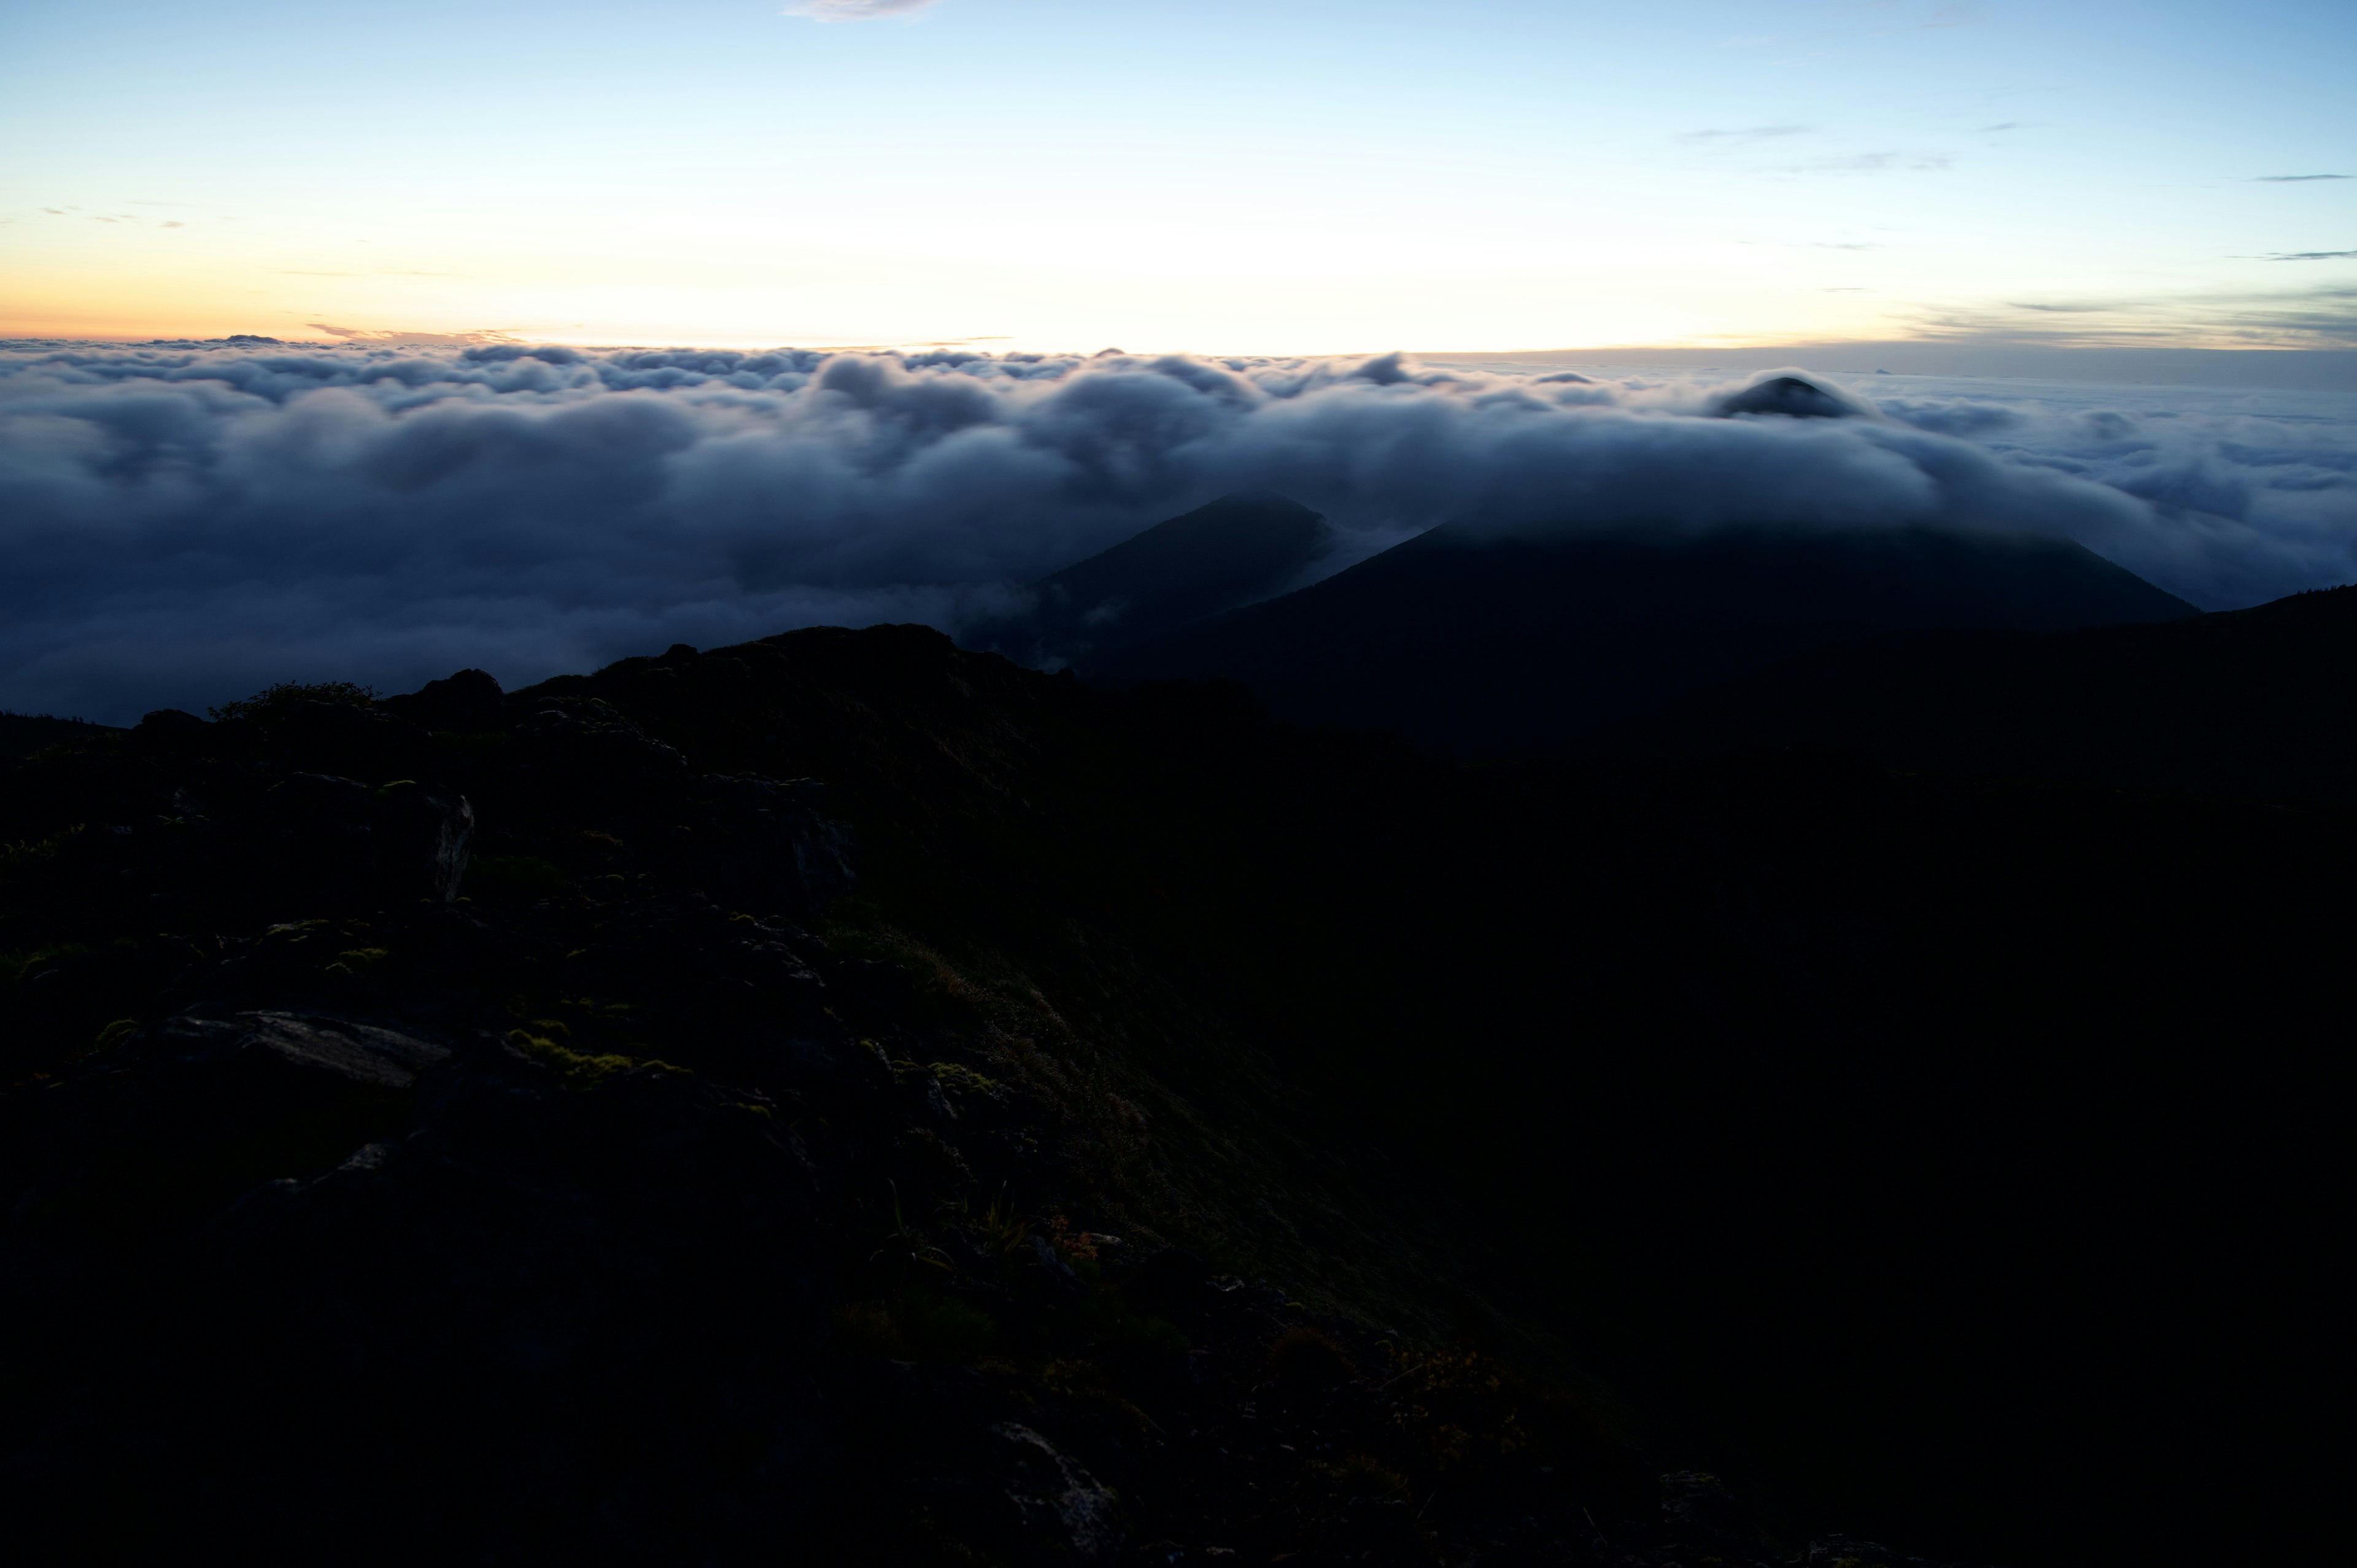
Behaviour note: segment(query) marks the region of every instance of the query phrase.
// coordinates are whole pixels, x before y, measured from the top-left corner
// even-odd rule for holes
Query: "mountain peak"
[[[2067,540],[2026,534],[1922,528],[1835,532],[1727,530],[1700,536],[1561,533],[1523,538],[1461,522],[1435,529],[1301,591],[1087,659],[1085,671],[1112,679],[1227,677],[1246,682],[1282,717],[1394,732],[1448,754],[1473,757],[1577,749],[1597,725],[1669,693],[1728,678],[1813,646],[1890,631],[1949,627],[2044,630],[2190,617],[2194,607]]]
[[[1861,411],[1833,392],[1796,375],[1781,375],[1762,381],[1717,400],[1712,412],[1721,417],[1749,414],[1772,414],[1798,418],[1835,418],[1854,416]]]
[[[1013,654],[1064,658],[1136,639],[1281,594],[1295,586],[1332,546],[1336,533],[1320,513],[1269,490],[1229,493],[1034,583],[1038,602],[1028,618],[985,630],[981,641]]]

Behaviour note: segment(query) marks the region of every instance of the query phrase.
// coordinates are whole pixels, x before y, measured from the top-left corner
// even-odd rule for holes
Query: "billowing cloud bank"
[[[1444,371],[1389,356],[1361,362],[522,349],[14,346],[0,352],[0,705],[124,721],[159,704],[201,708],[276,679],[347,677],[398,690],[472,663],[515,683],[681,641],[707,646],[806,625],[918,618],[950,629],[1019,601],[1018,585],[1226,490],[1275,489],[1329,514],[1364,553],[1437,521],[1476,515],[1505,527],[1874,527],[1924,521],[1982,522],[2063,532],[2208,608],[2357,578],[2357,424],[2347,398],[2080,389],[1990,395],[1991,384],[1867,378],[1846,390],[1873,412],[1854,419],[1709,418],[1727,378]]]

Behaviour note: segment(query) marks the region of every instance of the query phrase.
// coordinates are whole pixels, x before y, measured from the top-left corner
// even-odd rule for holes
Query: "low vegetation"
[[[2330,1144],[2314,1055],[2338,1036],[2336,974],[2357,837],[2345,812],[2190,795],[1892,772],[1838,751],[1764,751],[1676,764],[1451,768],[1379,739],[1284,729],[1221,685],[1099,693],[902,628],[809,632],[465,700],[276,687],[231,713],[59,744],[0,774],[0,1057],[11,1225],[0,1251],[57,1352],[11,1387],[11,1429],[57,1451],[44,1508],[85,1508],[135,1480],[207,1509],[261,1475],[309,1477],[288,1530],[398,1480],[414,1545],[550,1541],[601,1519],[656,1556],[738,1560],[744,1540],[823,1521],[847,1561],[1100,1561],[1152,1546],[1255,1560],[1458,1563],[1507,1547],[1535,1562],[1772,1562],[1839,1528],[1975,1560],[2197,1562],[2214,1539],[2169,1498],[2295,1473],[2318,1449],[2304,1417],[2255,1420],[2247,1392],[2321,1343],[2296,1305],[2328,1183],[2300,1162]],[[382,1438],[220,1440],[186,1478],[74,1432],[192,1432],[221,1405],[210,1368],[241,1369],[269,1432],[320,1435],[360,1397],[382,1402]],[[163,1050],[157,1030],[190,1017],[253,1032],[216,1058]],[[97,1157],[179,1140],[220,1181]],[[2247,1450],[2154,1445],[2161,1433],[2260,1432]],[[2092,1511],[2046,1484],[2064,1462],[2118,1506]],[[253,1134],[227,1112],[278,1095],[295,1117]],[[212,1294],[164,1287],[199,1258]]]

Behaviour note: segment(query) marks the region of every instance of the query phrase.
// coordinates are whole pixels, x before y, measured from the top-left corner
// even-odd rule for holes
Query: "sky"
[[[1027,583],[1232,489],[1275,489],[1331,516],[1354,558],[1457,517],[1551,528],[2000,526],[2068,536],[2209,610],[2357,579],[2357,4],[2315,0],[412,0],[399,7],[16,0],[0,10],[0,706],[124,721],[164,704],[199,710],[279,680],[352,679],[391,692],[472,665],[513,684],[683,641],[705,647],[813,624],[920,620],[954,632],[1022,604]],[[1839,421],[1714,418],[1715,398],[1778,365],[1840,387],[1860,413]]]
[[[396,7],[13,0],[0,24],[0,338],[142,339],[250,333],[307,339],[825,347],[951,343],[992,349],[1268,355],[1930,340],[2098,347],[2357,349],[2357,6],[2341,0],[1792,0],[1771,6],[1717,0],[673,0],[660,6],[595,0],[419,0]]]

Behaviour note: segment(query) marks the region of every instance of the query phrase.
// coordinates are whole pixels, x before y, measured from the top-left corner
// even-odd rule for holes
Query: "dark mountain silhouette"
[[[2331,1561],[2345,1554],[2346,1286],[2336,1267],[2357,812],[2329,805],[1907,770],[1825,747],[1458,768],[1387,738],[1273,724],[1231,683],[1094,687],[898,626],[669,651],[510,693],[476,670],[383,702],[341,683],[276,686],[207,722],[168,711],[0,763],[0,1286],[16,1356],[0,1391],[0,1503],[13,1532],[107,1560],[768,1562],[790,1541],[814,1563],[1544,1563],[1575,1568],[1921,1563],[1874,1545],[2013,1568]],[[1852,649],[2076,649],[2054,715],[2132,695],[2120,756],[2240,746],[2238,703],[2298,662],[2344,669],[2350,596],[2317,595],[2244,615],[2094,632],[1915,632]],[[1881,585],[1926,575],[1903,550],[1850,572]],[[2030,624],[2066,596],[2014,594]]]
[[[1772,414],[1801,418],[1844,417],[1856,415],[1861,411],[1835,394],[1800,377],[1780,376],[1762,381],[1718,399],[1711,411],[1723,417],[1748,414]]]
[[[0,712],[0,757],[20,757],[60,741],[97,734],[108,728],[75,718]]]
[[[1336,542],[1336,533],[1321,516],[1282,496],[1235,493],[1156,526],[1095,556],[1076,564],[1034,584],[1038,602],[1029,615],[970,633],[970,641],[1031,661],[1067,658],[1129,641],[1284,592],[1296,585]]]
[[[1598,727],[1668,693],[1729,678],[1820,645],[1891,630],[1950,627],[2058,628],[2194,616],[2193,607],[2069,541],[2032,535],[1921,528],[1814,532],[1731,530],[1697,537],[1611,535],[1540,539],[1491,536],[1471,524],[1451,524],[1430,532],[1299,592],[1082,659],[1082,672],[1110,681],[1223,677],[1243,681],[1283,718],[1393,732],[1451,756],[1476,757],[1577,749]]]
[[[1801,742],[1856,747],[1896,767],[2093,780],[2267,798],[2301,798],[2357,806],[2357,733],[2344,721],[2349,671],[2357,668],[2357,586],[2301,594],[2253,608],[2166,622],[2053,632],[1932,631],[1864,639],[1813,650],[1738,681],[1679,696],[1633,718],[1601,743],[1608,747],[1658,753],[1714,752],[1744,746]]]

